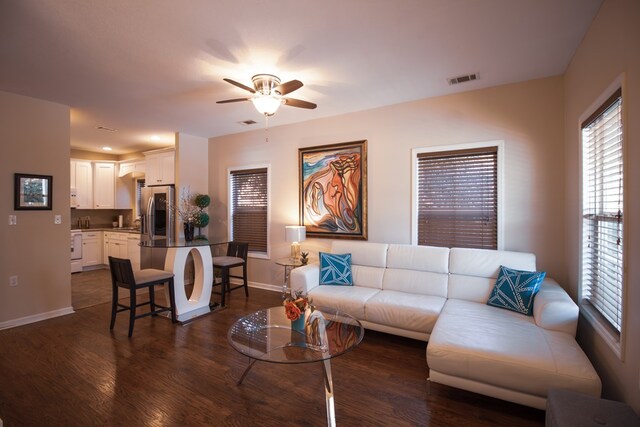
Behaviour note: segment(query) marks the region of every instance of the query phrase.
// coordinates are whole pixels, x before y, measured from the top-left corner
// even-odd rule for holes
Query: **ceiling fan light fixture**
[[[259,113],[269,116],[273,115],[278,109],[282,103],[282,99],[280,97],[273,95],[258,95],[251,98],[252,103]]]

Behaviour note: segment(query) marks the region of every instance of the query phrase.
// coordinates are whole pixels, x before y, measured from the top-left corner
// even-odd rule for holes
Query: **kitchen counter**
[[[183,239],[168,239],[164,238],[160,239],[147,240],[141,241],[140,246],[144,247],[153,248],[168,248],[189,247],[208,246],[212,244],[206,239],[195,239],[191,241],[186,241]]]
[[[71,231],[81,231],[85,232],[98,231],[104,231],[124,233],[135,234],[141,234],[141,231],[132,227],[115,228],[111,227],[105,227],[95,226],[97,227],[84,228],[74,229]]]

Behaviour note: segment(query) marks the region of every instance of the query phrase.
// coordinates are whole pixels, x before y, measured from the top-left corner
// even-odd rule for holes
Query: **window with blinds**
[[[619,337],[622,327],[623,247],[623,170],[622,103],[621,90],[619,89],[581,125],[582,131],[582,259],[581,292],[582,300],[597,310],[611,326]]]
[[[498,194],[497,181],[497,146],[441,152],[426,152],[417,154],[417,205],[418,245],[497,249]]]
[[[231,221],[230,228],[232,241],[245,242],[249,244],[249,250],[253,252],[268,253],[268,231],[268,169],[264,168],[236,170],[230,171],[230,191]]]

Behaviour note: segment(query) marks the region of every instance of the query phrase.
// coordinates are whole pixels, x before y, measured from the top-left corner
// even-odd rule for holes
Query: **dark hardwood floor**
[[[6,426],[91,426],[95,425],[160,426],[210,425],[235,426],[326,426],[321,364],[281,365],[257,362],[241,386],[234,384],[249,361],[229,346],[226,337],[227,330],[236,319],[254,310],[280,304],[280,293],[251,288],[249,300],[239,290],[231,295],[229,307],[184,325],[174,325],[166,318],[146,318],[136,321],[134,336],[127,339],[127,314],[119,315],[113,332],[109,331],[110,306],[107,302],[79,310],[74,314],[20,327],[0,331],[0,417]],[[544,425],[544,412],[475,394],[435,384],[427,389],[426,343],[367,330],[362,345],[332,361],[337,424],[341,426],[538,426]]]
[[[111,301],[112,295],[112,289],[110,271],[106,269],[98,269],[71,274],[72,305],[75,310],[89,307]]]

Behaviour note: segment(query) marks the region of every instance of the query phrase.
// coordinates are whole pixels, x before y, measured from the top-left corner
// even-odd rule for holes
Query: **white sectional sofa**
[[[457,248],[447,248],[347,241],[333,241],[331,254],[352,254],[353,286],[319,286],[319,264],[314,264],[294,269],[290,276],[292,289],[306,292],[312,296],[315,305],[336,307],[358,318],[365,328],[427,341],[428,380],[541,409],[545,408],[547,392],[552,388],[563,388],[599,397],[602,383],[588,359],[575,341],[578,313],[578,308],[565,291],[552,279],[546,278],[534,300],[533,316],[528,316],[485,304],[496,281],[500,264],[517,270],[536,271],[535,256],[529,253]]]

